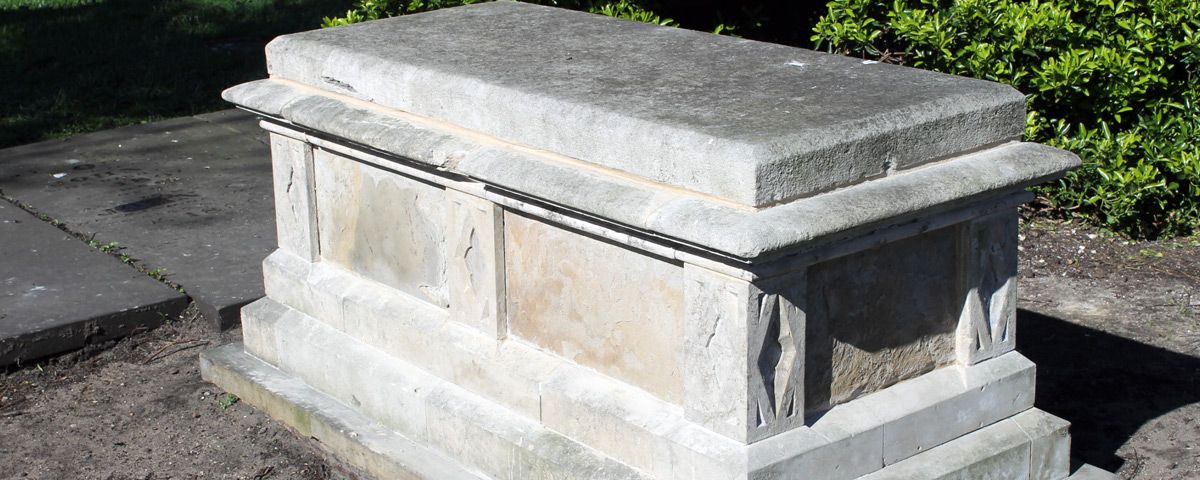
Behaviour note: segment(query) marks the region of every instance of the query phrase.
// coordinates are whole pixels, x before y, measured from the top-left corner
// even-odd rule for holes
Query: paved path
[[[62,223],[67,229],[105,243],[116,242],[146,270],[161,269],[167,280],[182,286],[208,319],[224,328],[238,323],[240,306],[263,296],[261,261],[273,249],[275,238],[269,152],[265,136],[252,115],[234,109],[215,113],[174,119],[0,150],[0,193]],[[8,264],[18,259],[0,260]]]
[[[0,314],[0,367],[82,347],[88,343],[124,336],[138,329],[158,325],[163,319],[177,316],[187,305],[186,296],[122,263],[117,258],[91,248],[75,237],[6,202],[0,201]]]

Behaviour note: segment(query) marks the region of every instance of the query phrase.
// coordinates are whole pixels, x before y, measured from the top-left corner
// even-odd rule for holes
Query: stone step
[[[234,343],[201,353],[201,372],[204,379],[218,385],[295,430],[300,434],[317,440],[321,447],[352,468],[382,479],[412,479],[483,480],[489,477],[464,467],[441,453],[422,446],[370,419],[330,397],[313,389],[303,382],[245,353],[241,343]]]
[[[281,328],[286,334],[275,334],[274,359],[261,360],[243,351],[239,355],[252,359],[263,368],[274,369],[264,361],[279,362],[277,371],[289,380],[282,386],[268,385],[264,388],[278,396],[290,389],[307,389],[337,405],[288,403],[289,407],[263,407],[271,416],[302,431],[312,415],[346,417],[339,408],[351,408],[354,414],[372,419],[386,431],[426,446],[466,469],[481,472],[489,478],[505,479],[599,478],[646,480],[646,475],[566,437],[513,410],[507,409],[409,364],[396,360],[300,313],[262,298],[242,311],[247,328],[265,332]],[[263,383],[258,372],[244,368],[227,370],[229,375],[204,374],[206,379],[240,396],[239,390],[258,391]],[[388,465],[404,465],[409,456],[390,457]],[[378,478],[393,478],[385,472],[368,471]],[[248,404],[259,406],[262,401],[247,396]],[[417,474],[417,478],[444,478],[437,475]],[[336,455],[345,459],[345,452],[337,451]]]
[[[1068,480],[1120,480],[1119,476],[1089,464],[1084,464],[1072,474],[1068,478]]]
[[[1035,408],[894,464],[864,477],[860,480],[978,480],[982,479],[1043,480],[1062,480],[1067,478],[1069,463],[1069,423]]]

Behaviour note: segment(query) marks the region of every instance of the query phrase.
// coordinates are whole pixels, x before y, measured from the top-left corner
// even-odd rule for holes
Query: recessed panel
[[[339,265],[367,278],[377,281],[442,307],[447,305],[445,265],[445,195],[441,188],[318,149],[314,156],[319,245],[321,258]]]
[[[505,254],[509,317],[511,333],[568,359],[639,387],[667,401],[679,403],[682,393],[681,366],[683,306],[683,269],[679,264],[639,253],[601,240],[512,213],[505,213]]]
[[[808,278],[808,313],[806,367],[806,409],[813,410],[835,405],[953,363],[955,359],[955,332],[961,308],[957,264],[958,227],[938,230],[812,266]]]

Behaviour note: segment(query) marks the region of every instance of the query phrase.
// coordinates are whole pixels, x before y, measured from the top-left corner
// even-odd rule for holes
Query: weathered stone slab
[[[976,363],[1005,353],[1015,348],[1016,331],[1016,293],[1018,220],[1014,211],[975,220],[964,226],[965,232],[961,239],[960,249],[964,299],[956,339],[958,360],[965,364]]]
[[[1068,477],[1068,480],[1119,480],[1120,477],[1112,473],[1088,464],[1084,464]]]
[[[1030,451],[1030,468],[1029,479],[1034,480],[1060,480],[1068,477],[1070,462],[1070,449],[1069,422],[1036,409],[1032,409],[1015,416],[1011,419],[1031,438]]]
[[[319,242],[315,226],[316,216],[316,193],[313,148],[302,141],[277,134],[270,134],[270,140],[275,204],[287,207],[275,209],[275,222],[279,247],[310,261],[315,261],[319,256]]]
[[[505,276],[503,210],[496,204],[478,197],[447,189],[448,211],[446,239],[447,272],[451,317],[455,320],[501,339],[508,334]]]
[[[508,314],[511,334],[531,341],[568,359],[629,382],[674,403],[681,403],[683,387],[681,376],[680,340],[683,326],[683,270],[680,265],[562,229],[541,221],[507,213],[504,218]]]
[[[90,248],[82,241],[6,202],[0,201],[0,243],[3,253],[0,263],[0,367],[80,348],[90,343],[102,342],[155,326],[178,315],[187,305],[187,297],[108,255]]]
[[[959,310],[956,251],[960,232],[956,227],[948,227],[814,265],[809,269],[807,350],[806,409],[821,410],[953,363],[955,359],[954,331],[959,321]]]
[[[496,479],[606,478],[645,479],[641,473],[545,428],[535,420],[477,395],[430,373],[361,343],[313,318],[286,308],[255,308],[247,309],[245,322],[261,322],[258,331],[268,332],[279,362],[275,367],[329,397],[360,412],[405,437],[449,455],[457,461]],[[332,370],[316,369],[316,365],[326,366]],[[269,298],[258,302],[273,302]]]
[[[858,182],[939,158],[1020,138],[1024,123],[1024,97],[1007,86],[793,48],[512,2],[496,2],[343,28],[318,30],[280,37],[266,47],[270,76],[301,83],[462,126],[504,139],[746,205],[763,206]],[[578,135],[595,129],[605,131],[601,136]]]
[[[432,372],[513,413],[538,420],[550,429],[597,448],[619,461],[660,478],[695,479],[725,479],[755,471],[752,476],[785,475],[803,466],[803,471],[827,472],[818,478],[848,479],[880,469],[883,464],[883,438],[914,437],[920,447],[910,450],[917,454],[958,437],[968,423],[986,424],[1029,406],[1009,396],[1019,390],[1006,383],[1007,368],[988,368],[992,362],[1030,371],[1031,364],[1016,354],[967,368],[962,374],[973,380],[963,383],[952,380],[961,374],[947,369],[936,374],[948,382],[927,378],[915,378],[856,402],[841,404],[815,422],[811,428],[801,427],[749,446],[729,439],[684,419],[678,407],[656,399],[641,390],[568,363],[554,355],[530,355],[532,348],[523,343],[507,343],[508,353],[494,353],[489,342],[464,342],[452,322],[443,326],[393,324],[395,338],[423,337],[434,347],[427,353],[393,349],[386,344],[352,340],[313,318],[265,298],[245,308],[245,335],[256,342],[245,346],[247,352],[266,361],[306,371],[313,352],[324,352],[316,356],[339,355],[361,369],[330,376],[306,377],[311,385],[325,385],[347,405],[375,405],[372,416],[404,430],[421,428],[415,422],[430,422],[421,399],[429,387],[404,388],[410,381],[387,372],[380,355],[357,356],[372,351],[389,354],[389,358],[428,364],[430,358],[444,358],[449,366],[469,364],[472,358],[506,367],[487,374],[505,389],[477,389],[478,384],[442,371]],[[517,370],[551,372],[537,377],[533,385],[508,382],[503,378],[524,375]],[[485,414],[455,421],[481,424],[470,429],[488,428],[495,420]],[[528,409],[515,389],[533,388],[535,409]],[[920,419],[920,431],[913,430],[913,423],[899,420],[923,412],[932,412]],[[461,331],[485,341],[485,334],[461,325]],[[981,405],[981,410],[963,411],[963,405]],[[349,334],[360,340],[369,331]],[[397,309],[379,306],[380,313]],[[1014,409],[1005,413],[993,405]],[[964,411],[965,419],[950,413]],[[299,356],[297,348],[311,353]],[[347,306],[364,301],[348,300]]]
[[[276,246],[271,183],[272,173],[266,136],[257,126],[257,118],[243,112],[230,111],[197,117],[186,117],[0,150],[0,190],[5,195],[33,207],[36,211],[63,222],[69,230],[91,236],[101,243],[117,242],[148,270],[161,269],[165,278],[182,286],[208,319],[227,327],[237,323],[239,307],[263,295],[260,262]]]
[[[205,380],[222,385],[226,390],[283,422],[303,435],[315,438],[321,447],[358,469],[380,478],[403,480],[407,479],[486,480],[484,476],[464,468],[439,452],[422,446],[308,386],[303,382],[244,352],[240,344],[235,343],[201,353],[201,373]]]
[[[977,431],[861,478],[861,480],[905,480],[918,479],[941,480],[971,480],[988,479],[1029,480],[1030,439],[1020,427],[1011,421],[1004,421]]]
[[[446,263],[443,245],[445,240],[445,197],[442,189],[422,182],[369,167],[348,158],[318,150],[314,159],[316,191],[315,200],[317,211],[331,213],[317,217],[317,235],[320,245],[320,256],[373,280],[378,281],[444,308],[447,302],[445,275]]]

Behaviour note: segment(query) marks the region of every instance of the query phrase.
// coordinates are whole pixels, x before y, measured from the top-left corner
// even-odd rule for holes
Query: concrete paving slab
[[[69,230],[91,236],[103,243],[115,241],[147,269],[163,269],[166,279],[183,287],[198,304],[203,314],[222,328],[238,323],[240,306],[263,296],[261,262],[275,246],[271,167],[266,136],[251,114],[231,110],[116,129],[0,150],[0,193],[62,222]]]
[[[6,202],[0,202],[0,293],[0,366],[5,366],[83,347],[87,344],[124,336],[140,328],[149,328],[177,315],[188,305],[186,296],[122,263],[114,257],[92,249],[75,237]]]

